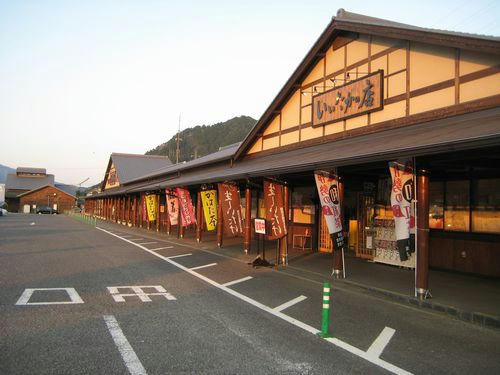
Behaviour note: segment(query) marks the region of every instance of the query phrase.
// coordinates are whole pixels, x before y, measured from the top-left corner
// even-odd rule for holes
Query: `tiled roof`
[[[11,190],[24,190],[29,191],[45,185],[54,185],[54,175],[50,174],[42,177],[32,176],[19,176],[15,174],[8,174],[6,184],[6,191]]]
[[[164,167],[171,165],[170,161],[167,156],[147,155],[128,154],[120,153],[112,153],[111,158],[116,170],[118,178],[121,184],[124,184],[145,174]]]

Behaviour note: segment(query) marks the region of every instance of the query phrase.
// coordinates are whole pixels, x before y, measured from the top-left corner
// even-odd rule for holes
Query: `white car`
[[[2,208],[0,208],[0,216],[4,216],[8,214],[7,213],[8,211]]]

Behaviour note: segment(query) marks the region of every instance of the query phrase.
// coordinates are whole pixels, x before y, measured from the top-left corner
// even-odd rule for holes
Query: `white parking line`
[[[144,245],[158,243],[155,241],[151,241],[153,242],[138,243],[140,245]]]
[[[134,239],[128,239],[126,240],[133,241],[143,240],[143,238],[136,238]]]
[[[380,356],[387,345],[391,339],[395,332],[395,330],[394,329],[389,327],[385,327],[377,338],[372,344],[369,348],[366,353],[373,356],[376,358],[380,357]]]
[[[67,304],[83,304],[84,302],[74,288],[26,288],[23,293],[16,303],[16,305],[44,305]],[[71,301],[52,302],[48,301],[46,302],[28,302],[35,291],[59,291],[64,290],[68,295]]]
[[[274,308],[274,310],[279,312],[304,300],[308,298],[307,297],[302,295],[301,296],[282,304]]]
[[[168,259],[178,258],[179,257],[190,256],[193,254],[191,253],[185,253],[187,254],[182,254],[168,257]]]
[[[231,281],[224,284],[221,284],[226,287],[242,282],[249,280],[253,278],[252,276],[248,276],[243,278]]]
[[[104,315],[103,317],[109,331],[118,349],[127,368],[131,375],[147,375],[146,371],[143,366],[124,334],[119,325],[116,319],[113,315]]]
[[[174,261],[168,257],[165,257],[131,241],[116,235],[96,226],[96,229],[100,230],[138,247],[147,252],[155,256],[204,281],[211,285],[224,291],[260,309],[286,321],[291,324],[296,326],[314,335],[320,334],[320,330],[289,316],[279,311],[277,311],[259,302],[236,291],[214,281]],[[325,338],[324,340],[357,356],[366,360],[371,363],[383,368],[395,374],[402,375],[411,375],[411,373],[379,358],[376,358],[372,355],[343,341],[336,338]]]
[[[212,263],[208,264],[200,266],[190,268],[190,270],[195,270],[199,269],[213,266],[217,265],[217,263]]]
[[[156,251],[160,250],[169,249],[173,248],[173,246],[165,246],[167,247],[162,247],[158,248],[150,249],[152,251]]]

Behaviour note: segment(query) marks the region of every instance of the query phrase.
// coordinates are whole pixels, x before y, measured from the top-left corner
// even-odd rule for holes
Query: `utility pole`
[[[179,120],[178,127],[177,140],[176,157],[176,164],[180,163],[179,162],[179,157],[180,149],[179,151],[180,134],[181,115],[182,114],[179,114]]]

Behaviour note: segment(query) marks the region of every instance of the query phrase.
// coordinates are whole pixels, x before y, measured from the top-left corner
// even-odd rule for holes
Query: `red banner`
[[[218,190],[222,207],[224,233],[228,236],[235,237],[243,234],[243,226],[240,202],[240,194],[237,185],[224,183],[218,185]]]
[[[287,230],[285,222],[284,203],[284,189],[283,185],[268,180],[264,180],[263,189],[264,187],[264,202],[266,210],[266,222],[269,228],[265,231],[268,233],[267,238],[269,240],[273,240],[281,238],[287,234]]]
[[[170,225],[178,225],[178,221],[179,207],[178,200],[173,189],[167,189],[165,190],[166,196],[166,201],[167,209]]]
[[[194,209],[189,192],[186,188],[176,188],[176,191],[179,203],[179,207],[181,215],[181,225],[184,227],[196,223],[195,215],[194,213]]]

